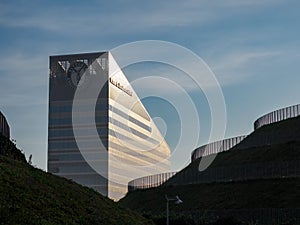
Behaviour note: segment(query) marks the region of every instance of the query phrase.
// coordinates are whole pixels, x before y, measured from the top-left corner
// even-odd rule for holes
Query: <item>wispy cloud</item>
[[[134,5],[127,6],[123,3],[119,1],[119,7],[111,8],[106,11],[101,0],[97,3],[77,6],[76,4],[59,4],[59,8],[55,3],[51,5],[37,1],[23,3],[19,4],[17,3],[8,5],[2,3],[0,14],[0,25],[8,27],[29,28],[34,28],[51,32],[64,33],[70,32],[74,35],[90,35],[101,32],[114,34],[119,33],[127,33],[135,31],[146,31],[150,28],[163,29],[167,27],[178,27],[194,25],[202,25],[213,21],[220,20],[224,17],[229,16],[234,12],[239,12],[247,10],[251,7],[254,9],[267,6],[272,3],[274,5],[283,1],[277,0],[268,0],[260,1],[256,0],[246,1],[231,0],[227,1],[187,0],[189,1],[168,1],[158,2],[148,5],[137,1]],[[40,5],[41,8],[44,4],[43,10],[34,10],[36,4]],[[126,10],[117,10],[120,8],[126,8]]]
[[[23,105],[29,105],[46,104],[45,98],[47,93],[48,67],[48,58],[37,55],[30,56],[19,53],[9,55],[5,55],[0,56],[0,71],[1,73],[0,78],[1,86],[0,93],[1,97],[0,103],[2,106]],[[42,95],[43,92],[45,95]]]
[[[131,79],[131,84],[137,93],[150,92],[158,94],[168,95],[181,94],[184,92],[189,92],[195,90],[199,88],[195,82],[194,82],[189,75],[175,68],[171,68],[170,66],[162,65],[161,64],[160,68],[156,68],[150,69],[148,67],[142,68],[137,69],[139,70],[131,70],[126,73],[130,81]]]
[[[223,86],[237,84],[243,82],[247,82],[248,78],[253,78],[253,76],[258,76],[256,69],[255,70],[256,65],[261,64],[261,62],[266,62],[268,65],[274,58],[281,57],[281,51],[265,51],[261,50],[255,51],[250,51],[244,50],[246,51],[235,51],[230,53],[228,52],[220,57],[216,57],[212,60],[210,65],[212,69],[216,75],[222,85]]]

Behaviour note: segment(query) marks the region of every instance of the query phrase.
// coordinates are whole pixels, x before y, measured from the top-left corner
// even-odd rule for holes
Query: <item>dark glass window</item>
[[[132,122],[144,129],[150,132],[152,131],[151,127],[132,117],[128,115],[122,111],[110,105],[109,106],[109,110],[113,112],[130,121],[131,122]]]
[[[71,125],[72,123],[72,118],[70,117],[67,117],[63,118],[50,118],[49,120],[49,124],[50,126],[61,125]],[[99,124],[104,124],[108,122],[108,120],[107,116],[96,116],[95,119],[96,123]],[[81,117],[79,121],[78,120],[78,124],[83,124],[81,125],[88,124],[89,126],[90,122],[90,118]]]
[[[146,149],[147,149],[150,147],[145,145],[141,143],[140,143],[135,140],[120,133],[116,131],[109,129],[109,134],[120,139],[122,139],[137,147],[141,148],[141,150]]]
[[[50,105],[49,110],[50,113],[69,113],[67,112],[71,113],[73,108],[72,107],[72,102],[68,103],[66,103],[62,105],[56,105],[54,104]],[[97,103],[95,107],[95,111],[106,111],[108,110],[108,106],[107,99],[99,100],[101,99],[97,100]],[[84,112],[88,110],[88,106],[87,108],[86,105],[82,104],[83,105],[79,105],[76,107],[77,111]]]
[[[49,132],[49,138],[70,137],[72,137],[74,136],[73,131],[73,129],[69,128],[71,129],[50,129]],[[92,136],[94,130],[86,128],[88,129],[79,129],[76,131],[78,135],[79,135],[82,137],[87,137]],[[107,127],[105,126],[106,127],[97,128],[98,133],[100,136],[108,134],[107,133]]]
[[[49,141],[48,146],[49,144],[49,149],[62,149],[67,150],[67,149],[71,150],[78,149],[77,145],[75,141],[75,140],[68,141],[64,140],[60,141]],[[97,149],[99,146],[96,144],[99,142],[91,140],[85,140],[87,141],[82,141],[82,144],[84,144],[86,148]],[[104,139],[101,139],[102,142],[104,146],[105,147],[107,148],[108,141]]]
[[[128,131],[128,132],[132,133],[137,136],[148,141],[152,141],[151,142],[156,144],[160,143],[156,140],[140,132],[135,129],[130,127],[123,123],[110,117],[109,120],[111,123],[123,129]]]

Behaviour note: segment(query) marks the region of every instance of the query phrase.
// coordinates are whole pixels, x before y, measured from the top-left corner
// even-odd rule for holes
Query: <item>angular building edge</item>
[[[1,134],[6,137],[9,138],[10,138],[10,127],[5,116],[3,115],[1,111],[0,112],[0,134]]]

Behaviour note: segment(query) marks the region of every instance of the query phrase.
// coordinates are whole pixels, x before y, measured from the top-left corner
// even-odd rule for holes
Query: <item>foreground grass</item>
[[[231,149],[231,150],[219,153],[207,170],[219,167],[229,167],[254,163],[277,162],[284,162],[300,160],[300,117],[299,117],[264,126],[255,131],[251,134],[238,145]],[[190,174],[195,174],[198,170],[199,165],[201,158],[199,158],[191,163],[163,185],[181,184],[181,181]]]
[[[183,202],[182,204],[178,205],[172,204],[172,211],[186,211],[203,210],[244,209],[267,208],[300,208],[300,178],[287,178],[285,179],[277,179],[255,180],[239,182],[214,183],[204,184],[173,185],[143,190],[138,190],[127,194],[126,197],[120,200],[119,204],[141,212],[145,212],[160,213],[165,211],[166,203],[165,194],[172,196],[179,195]]]
[[[68,225],[77,224],[85,225],[96,224],[106,225],[115,224],[130,224],[134,225],[138,224],[143,225],[152,223],[135,213],[127,209],[121,207],[112,201],[89,188],[84,187],[73,182],[50,174],[35,168],[23,162],[17,161],[0,155],[0,224],[43,224],[60,225],[64,224]]]
[[[165,211],[165,193],[171,196],[178,195],[183,200],[183,204],[177,206],[173,204],[172,208],[173,212],[200,210],[249,209],[266,208],[300,208],[300,178],[286,178],[266,179],[232,182],[227,182],[200,184],[190,184],[182,183],[184,176],[188,177],[193,174],[199,173],[198,169],[200,158],[185,168],[160,187],[144,190],[139,190],[129,193],[120,201],[120,205],[125,206],[140,212],[150,212],[156,214]],[[242,142],[231,150],[218,154],[216,158],[207,170],[215,167],[224,168],[237,165],[242,166],[246,164],[270,162],[284,162],[300,160],[300,117],[291,119],[261,127],[250,135]]]

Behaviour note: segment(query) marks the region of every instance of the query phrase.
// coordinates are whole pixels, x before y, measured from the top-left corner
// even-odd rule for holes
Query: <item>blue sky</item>
[[[11,1],[1,0],[0,8],[0,109],[6,116],[11,126],[12,137],[17,140],[17,144],[28,156],[33,153],[33,163],[42,169],[46,169],[47,137],[48,71],[48,55],[108,50],[128,42],[143,40],[162,40],[177,43],[195,52],[209,65],[221,84],[227,107],[227,124],[226,137],[250,133],[256,118],[270,111],[290,105],[299,103],[300,75],[299,71],[300,47],[300,13],[300,2],[296,0],[227,0],[151,1],[121,0],[113,1]],[[168,127],[167,139],[172,148],[174,139],[178,138],[177,126],[178,118],[173,110],[172,116],[166,116],[167,112],[172,110],[171,105],[162,110],[161,99],[145,99],[144,102],[151,115],[164,117]],[[197,106],[202,124],[199,145],[205,143],[209,127],[209,110],[203,94],[187,85],[186,88]],[[137,74],[142,71],[157,73],[163,70],[160,66],[147,64],[133,66],[125,69],[126,74]],[[187,162],[190,152],[194,149],[184,149],[182,160],[173,161],[173,168],[177,169]]]

